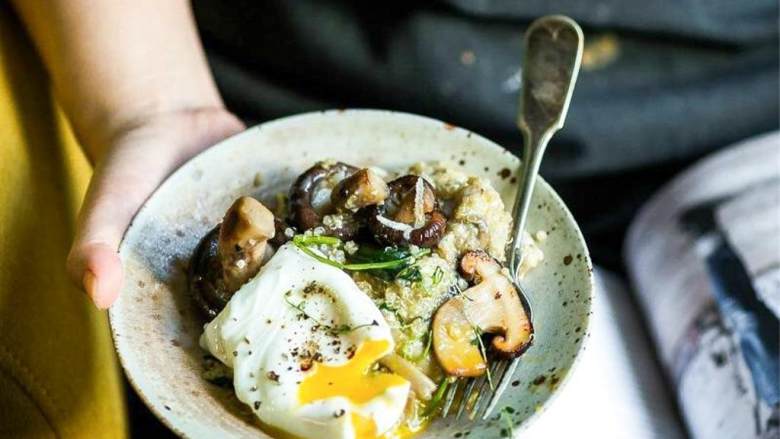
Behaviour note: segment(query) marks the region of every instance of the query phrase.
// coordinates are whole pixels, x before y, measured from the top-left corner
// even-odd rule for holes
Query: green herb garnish
[[[438,285],[442,280],[444,275],[444,272],[440,266],[437,266],[433,273],[431,279],[433,287],[434,286]]]
[[[397,273],[395,277],[397,279],[402,279],[407,281],[411,283],[418,282],[422,280],[422,275],[420,269],[415,265],[410,265]]]
[[[427,337],[426,344],[424,349],[421,354],[414,358],[410,360],[416,363],[424,359],[429,355],[431,347],[432,347],[432,329],[429,329],[429,330],[426,335]]]
[[[394,315],[399,321],[401,320],[397,309],[388,304],[386,300],[378,305],[379,310],[384,310],[388,311]]]
[[[419,268],[414,265],[418,258],[429,254],[431,250],[426,248],[413,252],[407,247],[391,247],[379,248],[369,245],[362,245],[351,257],[351,262],[362,263],[393,262],[398,264],[394,266],[387,266],[376,269],[369,270],[368,273],[373,275],[386,281],[392,281],[396,279],[403,279],[412,282],[419,281],[422,277]]]
[[[294,243],[308,246],[311,245],[320,245],[337,246],[341,246],[343,242],[339,238],[330,236],[314,235],[298,235],[293,238]]]
[[[343,270],[352,271],[394,270],[401,270],[412,264],[417,258],[426,255],[430,253],[430,249],[423,249],[413,254],[407,249],[405,251],[398,248],[390,248],[377,255],[381,255],[372,260],[366,260],[364,256],[359,255],[361,249],[367,246],[361,246],[355,256],[357,263],[342,263],[330,259],[321,255],[314,251],[309,247],[315,245],[326,245],[331,246],[340,247],[344,244],[340,239],[328,236],[296,235],[292,240],[293,244],[306,254],[321,262]]]
[[[389,311],[395,318],[398,322],[401,330],[406,330],[413,323],[418,320],[427,320],[421,316],[416,316],[408,320],[404,319],[400,313],[398,309],[391,306],[385,302],[383,302],[378,305],[378,309]]]
[[[486,377],[492,391],[495,389],[493,384],[492,375],[490,371],[490,365],[487,358],[486,351],[482,338],[482,333],[481,329],[477,326],[472,324],[472,328],[475,335],[475,339],[471,343],[479,346],[480,353],[486,365]]]
[[[436,391],[429,402],[427,403],[422,415],[424,417],[429,417],[437,411],[441,405],[444,395],[450,383],[454,382],[455,378],[451,377],[444,377],[440,382],[438,387]]]

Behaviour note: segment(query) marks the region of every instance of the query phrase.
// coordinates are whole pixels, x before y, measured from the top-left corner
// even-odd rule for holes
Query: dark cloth
[[[776,0],[602,0],[595,3],[575,0],[455,0],[432,2],[313,1],[309,0],[239,1],[195,0],[195,13],[218,84],[229,107],[251,123],[301,112],[342,107],[384,108],[428,115],[468,128],[519,153],[522,138],[515,127],[523,31],[534,18],[555,12],[571,16],[584,27],[587,51],[564,129],[551,142],[541,172],[556,187],[578,218],[599,262],[612,266],[618,265],[622,231],[637,208],[657,186],[698,156],[733,142],[778,127],[778,6]]]

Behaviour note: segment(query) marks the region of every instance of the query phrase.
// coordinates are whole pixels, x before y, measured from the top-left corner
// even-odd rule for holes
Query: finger
[[[122,282],[122,265],[117,251],[124,230],[143,201],[161,179],[159,175],[162,171],[150,175],[151,179],[144,180],[138,176],[132,178],[140,164],[127,160],[121,165],[122,161],[130,158],[120,152],[119,157],[107,158],[108,162],[97,167],[81,209],[76,235],[67,262],[68,271],[73,282],[85,291],[99,309],[106,309],[114,302],[121,288]]]
[[[69,262],[73,265],[74,274],[82,273],[81,282],[84,290],[98,309],[106,309],[117,299],[122,283],[122,267],[120,258],[114,249],[102,242],[75,247]]]
[[[167,124],[162,128],[151,126],[128,134],[117,143],[96,168],[81,210],[76,235],[67,263],[69,273],[74,283],[85,291],[99,308],[104,309],[110,306],[118,296],[122,282],[122,266],[117,250],[125,230],[139,208],[167,175],[193,154],[242,129],[242,125],[234,118],[228,118],[223,124],[210,119],[205,124],[201,115],[195,114],[178,129]]]

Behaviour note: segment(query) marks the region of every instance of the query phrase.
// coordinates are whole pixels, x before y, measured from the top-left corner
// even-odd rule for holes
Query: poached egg
[[[249,406],[263,423],[301,438],[375,438],[393,430],[402,417],[409,393],[409,382],[395,374],[380,370],[375,362],[395,349],[390,329],[377,306],[357,286],[350,276],[339,269],[314,260],[289,243],[280,248],[255,277],[239,289],[219,315],[205,326],[200,345],[233,370],[233,384],[238,399]]]

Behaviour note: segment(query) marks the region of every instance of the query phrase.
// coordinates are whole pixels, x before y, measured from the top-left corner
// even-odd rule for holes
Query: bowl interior
[[[503,196],[507,205],[518,185],[519,162],[512,154],[476,134],[424,117],[384,111],[352,110],[305,114],[263,124],[223,142],[191,160],[168,179],[146,203],[129,228],[119,251],[127,273],[121,296],[109,312],[116,348],[130,381],[152,410],[172,429],[185,437],[267,437],[258,428],[251,413],[227,390],[206,382],[201,376],[203,352],[197,344],[203,323],[188,297],[185,286],[185,273],[190,255],[200,238],[215,224],[236,196],[251,194],[266,199],[287,188],[294,177],[319,159],[333,158],[360,166],[375,165],[398,170],[419,161],[442,161],[476,175],[488,177]],[[546,260],[524,280],[533,315],[536,332],[534,344],[525,354],[498,408],[504,408],[503,416],[480,422],[437,420],[419,437],[449,437],[468,431],[471,437],[498,437],[510,421],[517,432],[533,414],[541,410],[569,372],[585,339],[591,302],[592,286],[591,266],[585,243],[572,217],[556,194],[544,181],[538,181],[528,223],[528,231],[546,230],[548,237],[541,245]]]

